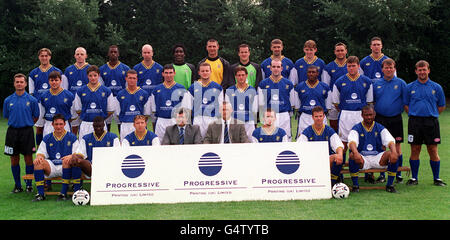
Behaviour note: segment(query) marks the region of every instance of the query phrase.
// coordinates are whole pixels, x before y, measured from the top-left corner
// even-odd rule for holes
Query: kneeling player
[[[276,115],[275,111],[269,108],[267,108],[264,113],[263,117],[264,125],[255,129],[252,134],[252,143],[267,142],[289,142],[288,137],[285,131],[281,128],[276,126]]]
[[[397,160],[398,156],[395,145],[395,140],[386,128],[380,124],[374,121],[375,116],[375,112],[372,106],[365,106],[362,110],[362,115],[363,121],[353,127],[348,136],[349,143],[349,147],[351,151],[349,158],[349,168],[353,185],[352,192],[358,192],[359,188],[358,177],[360,168],[362,170],[375,168],[382,169],[387,167],[388,177],[386,188],[387,192],[395,193],[396,191],[393,185],[393,182],[396,176],[397,168],[398,167]],[[391,149],[387,151],[383,150],[383,147]]]
[[[67,189],[72,177],[72,169],[70,165],[72,159],[72,155],[78,148],[79,143],[76,136],[64,129],[66,124],[64,116],[60,114],[54,114],[52,125],[54,129],[53,133],[44,136],[43,140],[39,146],[34,162],[34,173],[35,181],[38,193],[32,201],[40,201],[45,200],[44,187],[44,178],[62,177],[62,188],[57,200],[67,200]]]
[[[325,116],[324,110],[321,106],[317,106],[312,109],[313,124],[306,128],[297,139],[297,142],[318,141],[328,141],[329,149],[329,156],[331,172],[331,182],[332,186],[336,183],[339,176],[342,168],[343,158],[343,152],[344,146],[342,142],[336,132],[329,126],[323,123]]]
[[[73,153],[71,164],[72,170],[72,177],[74,184],[74,192],[81,188],[81,174],[82,172],[89,177],[91,177],[92,167],[91,165],[92,161],[92,151],[94,147],[116,147],[120,146],[120,141],[116,134],[110,132],[104,131],[105,125],[104,118],[100,116],[94,117],[93,124],[94,132],[86,135],[81,139],[79,147],[74,155]]]
[[[151,146],[160,145],[160,141],[156,134],[146,128],[148,119],[146,116],[141,115],[137,115],[134,119],[134,126],[136,130],[131,133],[125,137],[122,141],[122,147],[137,146]]]

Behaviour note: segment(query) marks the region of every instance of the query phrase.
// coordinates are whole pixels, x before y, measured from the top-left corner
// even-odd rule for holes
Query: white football
[[[342,183],[337,183],[333,186],[332,191],[332,193],[333,197],[338,199],[343,198],[347,198],[349,195],[350,191],[349,187],[346,184]]]
[[[81,189],[73,193],[72,200],[75,205],[87,205],[89,203],[90,199],[89,191],[88,193],[85,189]]]

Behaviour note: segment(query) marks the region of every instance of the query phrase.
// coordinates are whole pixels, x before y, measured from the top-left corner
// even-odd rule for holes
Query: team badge
[[[69,72],[70,75],[74,74],[72,73],[74,72]]]

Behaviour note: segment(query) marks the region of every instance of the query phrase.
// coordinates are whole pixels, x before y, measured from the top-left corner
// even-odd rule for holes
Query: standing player
[[[237,84],[231,87],[226,90],[225,101],[231,104],[233,110],[232,114],[232,118],[236,119],[244,123],[245,129],[247,133],[249,139],[250,139],[257,123],[258,100],[257,93],[256,89],[247,83],[248,75],[247,68],[241,66],[237,66],[234,71],[235,71],[235,77],[237,80]]]
[[[187,91],[182,84],[177,83],[174,79],[176,75],[175,69],[172,64],[166,64],[163,69],[163,74],[164,82],[156,87],[153,91],[151,96],[150,105],[151,111],[157,119],[156,124],[154,129],[156,134],[160,139],[162,141],[167,127],[175,124],[175,114],[180,106],[184,96]]]
[[[56,114],[62,114],[66,121],[65,130],[69,132],[71,131],[69,123],[73,119],[79,117],[76,113],[73,108],[74,95],[69,91],[61,87],[62,80],[59,71],[54,71],[49,74],[49,78],[50,90],[42,94],[39,100],[40,114],[40,118],[44,118],[44,123],[42,124],[44,136],[50,133],[54,130],[52,126],[53,116]]]
[[[209,39],[207,42],[206,49],[209,55],[198,63],[198,71],[202,62],[207,62],[211,67],[211,77],[210,75],[211,80],[217,83],[224,89],[226,89],[234,84],[233,75],[231,71],[229,62],[223,58],[219,56],[219,42],[215,39]]]
[[[255,129],[252,134],[252,143],[271,142],[289,142],[288,136],[285,131],[281,128],[276,126],[276,112],[270,108],[265,108],[263,116],[263,125]]]
[[[287,135],[289,140],[291,139],[291,124],[290,115],[293,111],[293,103],[295,103],[295,93],[293,83],[288,79],[283,77],[281,73],[283,68],[281,61],[277,60],[273,60],[271,63],[271,75],[260,83],[258,87],[258,92],[260,109],[270,108],[277,113],[277,125],[285,131]]]
[[[324,123],[325,115],[324,110],[321,106],[317,106],[312,109],[312,114],[313,124],[306,128],[297,139],[297,142],[320,141],[327,141],[329,146],[329,154],[331,178],[331,182],[332,186],[336,183],[340,174],[342,168],[343,160],[343,149],[344,147],[339,137],[335,131],[330,127]]]
[[[26,174],[33,174],[33,163],[32,154],[36,152],[33,126],[39,117],[39,108],[37,100],[32,96],[26,92],[27,80],[24,74],[19,73],[14,76],[14,83],[15,93],[6,98],[3,104],[3,117],[8,119],[8,128],[6,133],[4,153],[10,156],[12,176],[15,182],[15,186],[11,193],[16,193],[23,192],[20,177],[20,154],[24,155],[24,159],[26,166]],[[26,192],[32,192],[31,180],[26,180]]]
[[[182,105],[184,107],[191,110],[193,113],[189,115],[193,117],[193,124],[199,126],[203,138],[205,136],[207,128],[210,123],[215,120],[217,114],[219,105],[223,102],[224,97],[222,88],[219,84],[215,82],[210,79],[211,71],[211,66],[206,62],[200,64],[198,73],[200,77],[200,79],[192,84],[188,90],[183,98]]]
[[[160,145],[160,142],[158,137],[156,134],[149,130],[147,130],[147,122],[148,118],[145,116],[141,115],[137,115],[134,119],[134,128],[137,129],[125,137],[122,141],[122,147],[139,146],[153,146]]]
[[[176,44],[173,48],[172,50],[174,59],[174,63],[173,64],[176,73],[174,80],[185,87],[185,89],[188,89],[193,82],[194,82],[196,78],[196,74],[195,67],[194,65],[190,63],[186,63],[185,60],[186,49],[184,45],[182,44]]]
[[[389,57],[385,56],[382,52],[382,42],[381,38],[377,37],[373,37],[370,42],[371,54],[367,56],[362,59],[360,64],[361,68],[363,74],[373,80],[375,80],[379,79],[383,77],[383,73],[381,69],[382,67],[382,62]]]
[[[296,96],[295,107],[299,112],[301,114],[298,123],[298,127],[297,131],[299,135],[309,126],[313,123],[312,113],[312,109],[317,106],[321,106],[324,111],[331,108],[330,104],[329,95],[330,90],[327,84],[323,83],[318,80],[319,71],[318,67],[314,65],[310,65],[307,70],[307,75],[308,77],[307,81],[300,82],[295,88]],[[323,118],[324,124],[328,123],[327,122],[326,117]]]
[[[263,79],[262,76],[262,72],[260,67],[259,64],[250,61],[250,49],[249,45],[245,44],[241,44],[240,46],[239,44],[238,50],[239,62],[232,65],[231,66],[231,71],[236,74],[236,68],[240,66],[241,66],[245,67],[248,73],[247,76],[246,83],[251,86],[255,88],[256,88]],[[236,79],[236,84],[238,81],[236,77]]]
[[[335,45],[334,53],[336,57],[335,60],[326,65],[322,73],[321,81],[327,84],[332,92],[336,80],[342,76],[348,73],[347,68],[347,46],[343,43],[340,42]],[[330,123],[330,127],[332,127],[337,133],[338,129],[338,117],[339,113],[336,109],[332,103],[331,108],[328,112],[328,119]]]
[[[60,193],[58,196],[57,201],[63,201],[68,200],[67,194],[68,186],[72,177],[72,169],[70,163],[72,159],[72,154],[76,152],[79,143],[75,135],[65,130],[65,120],[63,115],[59,114],[55,114],[53,121],[54,132],[44,136],[43,140],[38,149],[34,162],[34,175],[38,193],[32,201],[41,201],[46,199],[44,191],[44,178],[62,177],[62,185]]]
[[[97,116],[101,116],[105,119],[114,113],[115,107],[115,101],[110,89],[100,84],[99,80],[100,76],[100,69],[95,65],[93,65],[88,68],[87,72],[89,80],[89,83],[86,85],[81,87],[77,92],[74,103],[74,108],[77,113],[82,121],[80,125],[79,138],[80,140],[85,135],[94,131],[92,125],[93,119]]]
[[[349,168],[353,185],[352,192],[359,192],[359,185],[358,180],[359,170],[365,170],[375,168],[387,168],[388,174],[388,180],[386,186],[386,192],[395,193],[396,191],[393,184],[397,170],[397,159],[398,155],[396,151],[395,140],[386,128],[374,121],[375,116],[375,112],[372,106],[365,106],[362,110],[362,115],[363,121],[354,126],[348,135],[349,145],[351,152],[349,156]],[[383,150],[389,148],[389,151]]]
[[[438,146],[441,142],[439,124],[438,118],[440,113],[445,110],[446,103],[444,93],[442,88],[438,83],[434,82],[429,79],[430,69],[428,61],[421,60],[415,64],[415,72],[418,77],[417,80],[407,85],[406,99],[405,102],[406,107],[405,109],[409,116],[408,125],[408,142],[411,147],[411,153],[410,162],[412,177],[407,183],[409,185],[418,185],[418,173],[420,162],[419,158],[421,150],[421,145],[425,143],[430,159],[430,165],[432,170],[434,181],[434,185],[441,186],[447,185],[439,178],[440,168],[440,158],[438,154]]]
[[[373,85],[374,107],[376,114],[375,121],[382,125],[392,134],[395,139],[396,147],[396,151],[399,155],[398,160],[398,167],[402,166],[403,158],[401,147],[401,143],[403,143],[403,126],[402,113],[404,109],[404,99],[406,95],[406,82],[403,80],[395,76],[396,69],[395,66],[395,61],[389,58],[382,62],[382,71],[384,76],[379,81],[375,81]],[[382,172],[376,182],[385,182],[385,174]],[[400,170],[397,174],[397,183],[402,181],[401,173]]]
[[[116,108],[118,104],[116,97],[118,92],[126,87],[125,77],[126,73],[130,68],[125,64],[119,61],[119,57],[120,55],[118,46],[114,45],[110,45],[108,52],[108,62],[100,67],[100,81],[103,82],[106,87],[110,89],[111,92],[114,99],[114,108]],[[114,115],[110,115],[106,120],[107,128],[110,132],[111,125]],[[120,132],[120,122],[118,118],[115,118],[115,120],[118,125],[118,128]]]
[[[138,74],[135,70],[131,69],[126,72],[126,78],[127,87],[118,92],[117,99],[119,103],[116,112],[118,116],[121,123],[120,128],[120,139],[122,140],[129,134],[135,130],[133,125],[134,117],[138,115],[143,115],[150,116],[150,98],[148,92],[137,86],[138,78]]]
[[[319,73],[318,78],[321,79],[322,72],[325,67],[325,62],[320,58],[316,57],[317,47],[316,42],[312,40],[309,40],[305,42],[303,49],[305,56],[297,60],[294,65],[296,71],[292,71],[290,78],[292,82],[296,85],[307,80],[307,73],[308,67],[312,65],[317,66]]]
[[[78,47],[75,51],[74,55],[76,62],[72,65],[66,68],[64,74],[62,85],[63,88],[68,90],[75,96],[78,89],[85,85],[89,82],[86,71],[90,65],[90,64],[86,62],[87,56],[86,49],[82,47]],[[78,133],[78,129],[81,122],[81,118],[77,118],[71,122],[72,131],[76,136]]]
[[[28,80],[29,88],[29,93],[37,99],[40,99],[40,95],[45,92],[49,90],[48,77],[49,73],[53,71],[59,71],[63,75],[62,71],[54,66],[50,63],[52,52],[47,48],[43,48],[38,51],[38,57],[40,62],[40,66],[32,70],[29,74]],[[36,144],[39,145],[42,140],[43,136],[43,127],[38,127],[43,124],[43,119],[39,119],[36,123]]]
[[[273,60],[277,60],[282,62],[283,69],[282,70],[281,74],[284,78],[288,79],[290,76],[291,72],[294,68],[294,64],[292,60],[282,55],[283,47],[284,49],[282,40],[278,39],[273,39],[271,42],[271,46],[270,48],[272,52],[272,55],[268,58],[264,60],[261,64],[262,75],[262,79],[268,78],[272,73],[271,68],[271,63]]]

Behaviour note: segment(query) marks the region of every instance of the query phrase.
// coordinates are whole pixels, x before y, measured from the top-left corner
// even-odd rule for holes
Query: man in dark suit
[[[199,126],[195,125],[188,124],[188,113],[185,109],[181,108],[178,112],[176,116],[176,124],[171,126],[167,127],[162,141],[162,145],[170,145],[191,144],[201,144],[202,142],[200,130]]]
[[[224,103],[220,106],[220,110],[222,118],[215,121],[209,124],[206,134],[203,140],[203,144],[216,144],[239,143],[248,143],[250,142],[247,136],[245,129],[244,123],[236,119],[232,119],[231,116],[232,108],[231,104],[227,102],[222,102]]]

